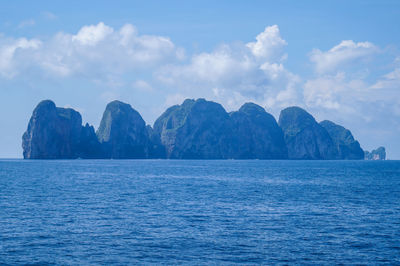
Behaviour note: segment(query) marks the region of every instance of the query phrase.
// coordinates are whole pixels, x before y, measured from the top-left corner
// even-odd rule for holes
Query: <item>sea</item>
[[[153,264],[226,265],[247,264],[251,265],[336,264],[373,264],[400,265],[400,161],[274,161],[252,160],[29,160],[0,160],[0,264],[11,265],[143,265]]]

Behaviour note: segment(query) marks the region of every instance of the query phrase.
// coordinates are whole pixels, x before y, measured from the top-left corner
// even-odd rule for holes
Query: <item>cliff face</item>
[[[86,124],[81,130],[80,140],[78,146],[79,144],[79,150],[78,157],[83,158],[93,159],[97,159],[104,158],[104,156],[101,144],[98,140],[93,126],[90,126],[87,122]]]
[[[207,101],[202,98],[197,100],[185,100],[182,105],[177,105],[169,108],[158,118],[154,124],[154,130],[156,134],[160,136],[161,142],[166,147],[166,154],[167,158],[194,159],[225,159],[230,157],[231,151],[231,144],[230,123],[229,116],[222,106],[214,102]]]
[[[187,99],[182,104],[170,107],[155,121],[154,128],[146,125],[140,114],[128,104],[118,101],[113,101],[107,105],[97,132],[88,123],[83,127],[80,113],[68,108],[57,108],[51,100],[42,101],[34,110],[26,131],[23,136],[23,148],[24,158],[37,159],[109,158],[122,159],[163,158],[186,159],[350,159],[362,159],[364,155],[359,143],[353,137],[350,131],[329,121],[323,121],[319,125],[310,114],[298,107],[290,107],[281,111],[278,124],[274,118],[261,107],[252,103],[246,103],[239,110],[228,114],[220,104],[202,99],[194,100]],[[365,159],[385,159],[385,151],[383,147],[365,155]]]
[[[359,142],[355,140],[351,132],[347,129],[330,121],[327,120],[320,122],[320,125],[325,128],[331,137],[337,149],[339,159],[359,160],[364,159],[364,152],[361,148]]]
[[[288,155],[283,133],[273,116],[265,111],[264,108],[253,103],[245,103],[238,111],[230,113],[230,117],[232,121],[233,145],[234,149],[232,157],[238,159],[287,159]]]
[[[148,158],[150,153],[151,145],[147,129],[144,121],[139,113],[128,104],[117,101],[113,101],[106,106],[101,122],[96,134],[102,146],[105,158],[124,159]]]
[[[51,100],[46,100],[39,103],[35,109],[29,122],[27,130],[23,135],[23,140],[22,145],[24,158],[35,159],[71,159],[79,157],[88,158],[97,157],[96,150],[90,148],[91,151],[88,155],[81,145],[98,145],[95,135],[89,133],[85,127],[82,127],[82,119],[80,114],[74,110],[69,108],[57,108]],[[82,139],[83,134],[86,138]]]
[[[380,147],[376,149],[371,151],[372,152],[365,151],[365,160],[385,160],[386,158],[386,154],[385,147]]]
[[[283,131],[285,140],[288,150],[288,155],[289,159],[338,159],[338,154],[332,139],[326,130],[316,122],[314,118],[307,112],[301,108],[297,107],[290,107],[281,111],[279,120],[279,124]]]
[[[202,99],[195,100],[185,100],[182,105],[177,105],[170,108],[159,117],[154,125],[154,130],[160,137],[162,144],[165,145],[168,158],[202,159],[224,159],[228,158],[241,159],[283,159],[287,158],[287,151],[282,132],[272,115],[268,114],[263,108],[255,104],[249,103],[243,105],[239,111],[228,114],[221,105]]]
[[[158,159],[162,159],[166,158],[166,151],[165,147],[161,142],[160,136],[156,133],[150,125],[147,125],[146,127],[150,141],[151,146],[150,149],[149,158]]]

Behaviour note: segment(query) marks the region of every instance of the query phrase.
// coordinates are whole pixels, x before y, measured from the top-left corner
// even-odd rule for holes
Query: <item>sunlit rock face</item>
[[[359,142],[355,140],[350,130],[347,129],[328,120],[323,120],[325,121],[320,122],[320,125],[325,128],[331,137],[337,149],[339,159],[350,160],[359,160],[364,159],[364,152],[361,148]]]
[[[34,110],[29,122],[27,130],[23,135],[22,141],[23,153],[24,158],[29,159],[72,159],[80,157],[85,158],[96,158],[100,156],[99,151],[99,144],[95,134],[93,128],[87,125],[83,128],[81,115],[76,111],[70,108],[58,108],[51,100],[46,100],[39,103]]]
[[[338,159],[339,157],[336,147],[332,139],[326,130],[320,125],[316,121],[313,116],[300,107],[290,107],[281,111],[279,119],[279,124],[283,131],[286,144],[288,151],[288,155],[289,159],[319,159],[323,160],[330,159]]]
[[[102,146],[105,158],[121,159],[125,159],[148,158],[151,153],[151,143],[146,125],[140,114],[128,104],[118,101],[112,101],[106,107],[100,125],[96,133],[98,139]]]

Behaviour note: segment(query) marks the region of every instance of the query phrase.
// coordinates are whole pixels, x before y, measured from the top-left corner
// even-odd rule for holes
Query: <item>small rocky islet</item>
[[[385,159],[386,154],[383,147],[370,153],[363,150],[348,129],[327,120],[318,123],[311,114],[299,107],[289,107],[281,111],[278,122],[260,106],[253,103],[246,103],[237,111],[227,113],[221,104],[203,99],[187,99],[180,105],[175,105],[169,108],[157,119],[152,127],[147,125],[139,113],[128,104],[118,101],[112,101],[106,107],[99,127],[96,132],[89,124],[83,125],[80,113],[70,108],[56,107],[55,103],[50,100],[41,101],[34,110],[27,129],[22,138],[23,155],[25,159],[148,159],[283,159],[304,160],[340,160]]]

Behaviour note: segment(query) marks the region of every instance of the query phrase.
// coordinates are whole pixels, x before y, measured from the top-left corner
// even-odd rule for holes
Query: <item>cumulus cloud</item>
[[[368,86],[363,80],[357,79],[349,79],[344,72],[340,72],[335,75],[322,76],[315,79],[307,80],[304,85],[303,93],[304,97],[305,105],[312,108],[316,108],[316,107],[348,114],[356,112],[354,103],[358,101],[364,101],[366,100],[364,96],[366,92],[365,90]]]
[[[358,119],[371,124],[380,124],[383,116],[387,120],[393,121],[392,123],[398,124],[397,120],[400,114],[398,106],[400,106],[400,93],[398,93],[400,86],[400,68],[397,67],[389,73],[377,77],[365,66],[364,61],[359,61],[358,66],[363,71],[354,71],[354,69],[338,70],[343,68],[347,64],[356,60],[368,58],[373,59],[372,55],[380,51],[378,47],[369,42],[356,43],[352,41],[343,41],[338,45],[326,52],[322,52],[319,50],[315,50],[311,53],[310,60],[315,63],[317,74],[315,78],[306,80],[303,86],[303,99],[306,107],[316,112],[343,120],[350,119],[353,121]]]
[[[305,106],[309,110],[320,119],[331,119],[343,124],[359,132],[363,138],[368,139],[373,134],[383,134],[382,132],[393,137],[400,128],[400,93],[398,92],[400,84],[400,70],[398,69],[380,77],[374,82],[368,81],[368,79],[358,79],[341,71],[335,75],[328,75],[320,76],[314,79],[307,80],[304,85],[303,93]],[[397,128],[394,132],[392,127]]]
[[[189,94],[216,100],[222,102],[227,108],[236,108],[245,101],[254,101],[269,107],[283,106],[295,102],[298,95],[296,87],[300,80],[298,76],[287,70],[281,62],[284,57],[283,48],[287,43],[281,38],[278,26],[274,25],[267,28],[255,38],[258,41],[245,44],[225,44],[220,46],[212,52],[195,54],[188,63],[169,65],[164,67],[156,73],[156,77],[162,82],[180,90],[180,94]]]
[[[175,46],[169,38],[160,36],[148,35],[140,35],[134,26],[130,24],[126,24],[117,31],[103,23],[95,25],[87,26],[82,27],[76,35],[72,35],[64,33],[57,34],[48,44],[48,50],[44,52],[43,67],[62,75],[68,75],[74,72],[86,74],[93,72],[97,75],[100,73],[122,73],[136,69],[144,69],[158,65],[163,62],[172,62],[181,58],[181,50]]]
[[[32,52],[39,49],[41,46],[41,41],[34,39],[18,38],[20,39],[5,38],[0,35],[0,75],[7,78],[12,78],[18,73],[18,69],[24,64],[24,55],[28,55],[26,53],[27,51]]]
[[[319,74],[335,71],[340,67],[359,59],[364,59],[369,57],[369,56],[378,52],[378,48],[373,44],[369,42],[360,42],[356,43],[351,40],[344,40],[344,41],[325,52],[318,49],[314,49],[310,54],[310,59],[315,65],[315,69]]]
[[[382,51],[378,47],[369,42],[357,43],[350,41],[343,41],[325,53],[315,49],[311,54],[310,59],[315,64],[316,76],[305,81],[302,87],[304,105],[318,120],[329,119],[339,123],[351,129],[354,135],[364,144],[363,148],[372,148],[376,145],[394,145],[393,140],[397,138],[400,131],[400,95],[398,91],[400,87],[400,68],[396,67],[388,73],[381,76],[377,75],[373,64],[366,64],[365,58],[372,61],[376,58],[372,55]]]
[[[99,42],[105,39],[108,35],[112,34],[114,30],[110,27],[106,25],[102,22],[98,23],[100,24],[87,26],[82,27],[76,35],[72,36],[72,41],[74,41],[78,42],[82,45],[94,46],[95,45]]]
[[[265,60],[269,60],[276,59],[276,55],[281,56],[281,52],[283,47],[287,45],[287,42],[281,37],[279,28],[276,24],[265,28],[264,32],[261,33],[256,36],[256,42],[250,42],[245,45],[250,49],[250,50],[253,55],[258,58]]]
[[[33,39],[29,40],[25,39],[9,40],[0,35],[0,72],[4,76],[12,77],[22,72],[26,68],[40,68],[44,75],[64,77],[75,75],[85,76],[94,80],[104,76],[116,74],[120,75],[136,69],[146,69],[159,66],[163,62],[172,62],[183,59],[184,54],[181,48],[175,46],[173,42],[167,37],[151,35],[140,35],[133,25],[127,24],[119,29],[115,29],[101,22],[95,25],[84,26],[75,34],[60,32],[48,39],[42,40]],[[19,51],[24,49],[31,49],[30,53],[26,53],[24,57],[19,58],[14,55]],[[20,65],[18,69],[11,66]]]
[[[319,120],[329,119],[338,123],[350,129],[356,138],[360,141],[362,148],[371,149],[375,148],[380,145],[387,146],[389,154],[395,154],[400,147],[397,140],[400,133],[400,95],[399,91],[400,85],[400,69],[397,68],[392,71],[379,77],[369,75],[355,75],[351,72],[338,72],[335,74],[328,74],[318,75],[316,78],[307,80],[303,86],[303,98],[305,107],[309,111]]]

